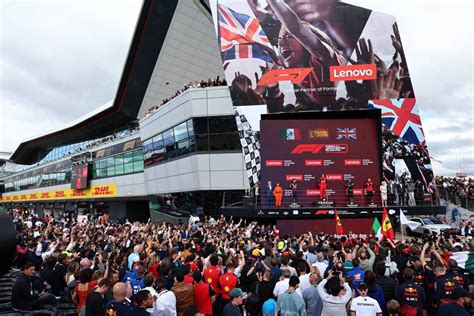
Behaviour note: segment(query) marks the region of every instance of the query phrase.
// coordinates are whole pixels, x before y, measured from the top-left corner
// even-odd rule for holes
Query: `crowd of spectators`
[[[176,97],[189,89],[194,88],[202,88],[220,86],[227,86],[227,83],[225,79],[221,80],[220,81],[219,76],[217,78],[213,79],[204,80],[198,81],[191,81],[186,84],[180,89],[176,91],[174,95],[168,97],[163,99],[161,104],[159,105],[153,106],[148,109],[145,113],[145,117],[146,117],[155,112],[160,107]]]
[[[474,197],[474,179],[465,176],[461,177],[452,177],[436,176],[435,181],[437,188],[440,193],[440,197],[453,203],[463,207],[470,210],[474,210],[474,203],[472,202]]]
[[[109,221],[107,214],[93,221],[77,223],[72,217],[55,218],[38,216],[29,211],[14,210],[10,212],[16,227],[18,242],[14,265],[22,270],[13,289],[12,306],[19,310],[43,308],[61,301],[73,301],[77,306],[77,312],[84,315],[242,315],[242,309],[249,315],[421,315],[424,311],[431,315],[469,315],[471,299],[474,295],[471,287],[474,269],[472,229],[462,236],[425,236],[421,239],[401,240],[378,240],[374,237],[351,234],[339,236],[308,232],[299,236],[282,236],[276,225],[263,225],[255,222],[193,217],[187,225],[119,222]]]

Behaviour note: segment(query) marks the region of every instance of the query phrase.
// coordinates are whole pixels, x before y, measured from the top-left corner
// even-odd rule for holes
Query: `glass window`
[[[144,166],[143,161],[135,161],[133,165],[134,171],[135,172],[139,172],[143,171]]]
[[[210,149],[211,151],[222,150],[235,150],[240,149],[240,138],[238,134],[239,133],[229,133],[225,134],[219,134],[209,135],[210,143]]]
[[[97,177],[99,178],[103,177],[107,177],[107,169],[98,169],[97,172]]]
[[[167,146],[175,142],[174,141],[173,129],[170,129],[164,132],[163,133],[163,142],[164,146]]]
[[[115,174],[115,166],[111,165],[113,166],[108,166],[107,169],[107,175],[110,176],[114,176]]]
[[[112,166],[112,168],[115,164],[115,158],[113,157],[108,157],[110,158],[106,158],[106,166],[108,167]]]
[[[194,134],[207,134],[208,132],[208,121],[207,117],[201,117],[199,118],[194,118],[193,121],[194,130]]]
[[[166,158],[168,159],[176,157],[176,150],[175,145],[174,143],[165,147]]]
[[[196,143],[197,151],[209,151],[209,135],[207,134],[203,134],[205,135],[196,135],[195,140],[196,138]]]
[[[115,166],[120,165],[122,165],[124,161],[124,156],[125,155],[122,154],[118,155],[114,157],[115,159]]]
[[[185,155],[191,152],[190,149],[190,144],[189,140],[185,140],[177,143],[177,155],[180,156]]]
[[[146,152],[150,151],[153,147],[153,140],[151,139],[149,139],[143,142],[143,151]]]
[[[187,126],[189,138],[190,137],[194,135],[193,123],[193,120],[191,119],[187,121]]]
[[[142,151],[138,150],[136,152],[135,150],[133,157],[134,155],[134,161],[143,161],[143,155]]]
[[[161,133],[153,137],[153,148],[155,148],[162,147],[163,145],[163,136]]]
[[[118,175],[123,174],[124,172],[124,166],[123,164],[121,165],[116,165],[115,168],[115,174]]]
[[[175,141],[178,142],[180,141],[188,138],[187,130],[187,126],[186,122],[184,122],[173,128],[174,131]]]
[[[133,162],[133,152],[128,152],[124,154],[124,161],[123,159],[124,164],[126,164],[132,162]]]
[[[125,174],[132,173],[133,173],[133,162],[129,163],[128,163],[124,165],[124,172]]]
[[[222,116],[218,117],[209,117],[209,132],[210,134],[217,133],[221,133],[236,132],[237,128],[235,118],[234,116]]]

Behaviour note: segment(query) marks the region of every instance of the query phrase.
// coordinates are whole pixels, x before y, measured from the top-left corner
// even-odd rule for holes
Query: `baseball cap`
[[[359,284],[358,287],[359,290],[364,291],[368,289],[368,287],[366,283],[363,282]]]
[[[465,297],[474,298],[474,293],[468,291],[463,288],[459,287],[456,287],[452,292],[453,299],[458,299],[462,297]]]
[[[344,269],[348,270],[352,270],[353,269],[353,265],[352,262],[347,261],[343,263],[343,265]]]
[[[265,301],[262,307],[262,313],[265,314],[271,314],[273,315],[275,311],[276,307],[276,303],[274,299],[267,299],[269,300]]]
[[[278,244],[278,250],[282,250],[284,248],[285,244],[283,241],[279,241]]]
[[[235,288],[230,291],[230,296],[231,298],[243,296],[246,296],[247,293],[243,292],[240,288]]]
[[[255,257],[259,257],[260,256],[260,252],[258,248],[256,248],[252,251],[252,255]]]

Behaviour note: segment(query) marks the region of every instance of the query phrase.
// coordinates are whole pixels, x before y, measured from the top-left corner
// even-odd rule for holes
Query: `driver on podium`
[[[283,190],[279,183],[277,182],[273,192],[273,194],[275,198],[275,206],[280,208],[282,199],[283,194]]]

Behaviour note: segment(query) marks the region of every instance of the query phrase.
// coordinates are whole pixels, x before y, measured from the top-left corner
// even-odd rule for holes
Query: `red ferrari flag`
[[[395,234],[388,215],[386,208],[385,207],[383,211],[382,222],[382,235],[386,238],[392,240],[394,240],[395,236]]]
[[[336,231],[337,235],[343,235],[344,233],[342,223],[339,217],[336,209],[334,210],[336,222]]]

